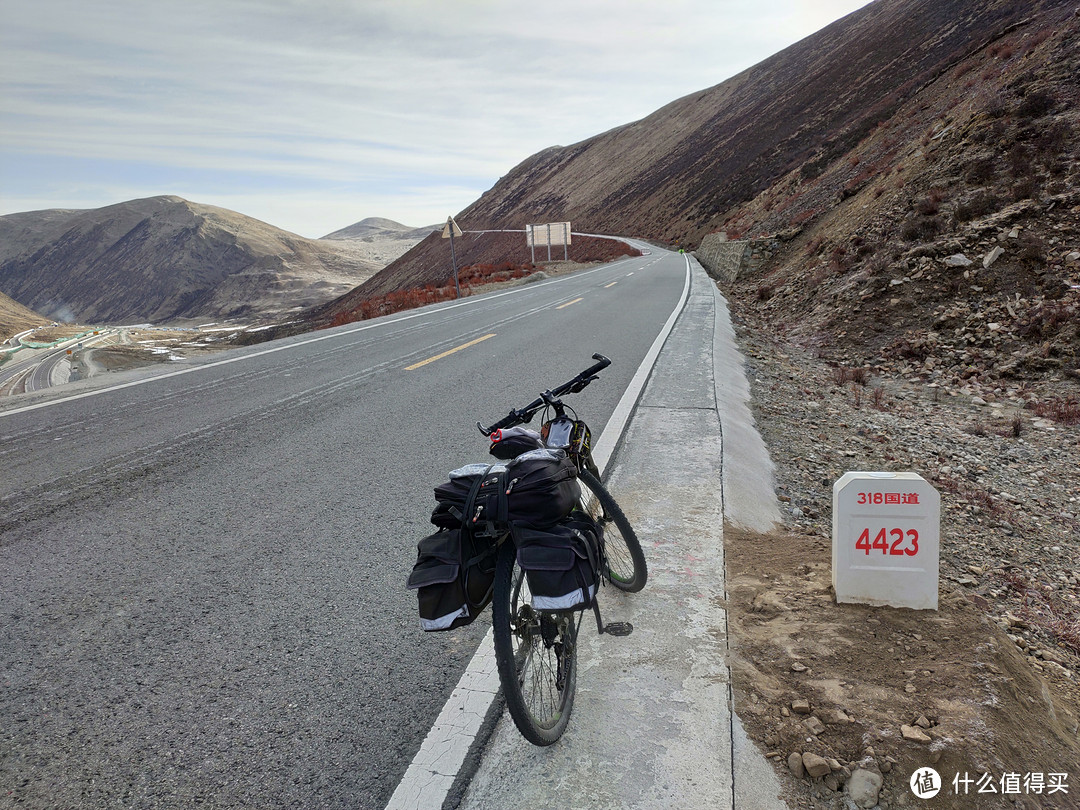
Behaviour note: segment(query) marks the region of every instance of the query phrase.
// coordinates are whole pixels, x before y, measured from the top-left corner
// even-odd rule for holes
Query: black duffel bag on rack
[[[461,520],[471,525],[490,523],[524,522],[537,527],[550,526],[567,517],[579,503],[580,493],[576,468],[564,451],[544,448],[526,452],[501,465],[472,464],[452,472],[447,482],[434,488],[438,505],[430,518],[436,526],[450,528],[461,525]],[[504,500],[490,480],[503,471],[505,475]],[[474,504],[467,511],[465,503],[474,484],[479,478],[481,485]]]

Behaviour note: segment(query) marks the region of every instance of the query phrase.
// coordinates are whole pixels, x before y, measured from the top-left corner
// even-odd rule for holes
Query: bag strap
[[[494,554],[498,547],[496,545],[492,544],[479,553],[470,558],[463,563],[463,569],[467,570]]]
[[[469,517],[473,512],[476,497],[483,482],[487,477],[493,465],[489,465],[482,475],[478,476],[471,486],[465,501],[462,512],[458,512],[456,508],[452,508],[452,514],[459,518],[464,529],[471,529],[471,521]]]
[[[493,537],[499,533],[495,531],[496,525],[500,520],[505,525],[507,517],[507,505],[505,491],[505,473],[498,474],[501,480],[496,484],[498,496],[495,518],[479,521],[479,515],[476,510],[476,499],[483,484],[490,476],[494,464],[488,466],[484,473],[473,482],[461,513],[454,509],[454,514],[461,521],[462,533],[469,538],[472,550],[476,551],[478,545],[482,546],[479,552],[464,560],[462,564],[463,570],[467,570],[494,554],[497,548],[496,543],[480,544],[476,543],[477,525],[478,521],[484,530],[479,533]]]
[[[464,505],[463,514],[460,519],[463,527],[471,536],[477,534],[492,537],[504,533],[508,518],[508,508],[507,495],[505,489],[506,471],[495,472],[494,490],[495,500],[493,505],[489,497],[484,503],[477,505],[476,501],[483,484],[491,478],[491,471],[496,465],[488,466],[482,475],[474,481]]]

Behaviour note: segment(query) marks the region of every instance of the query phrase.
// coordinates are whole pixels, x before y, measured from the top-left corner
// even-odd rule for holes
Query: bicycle
[[[567,611],[534,609],[525,573],[519,565],[511,532],[500,539],[496,560],[492,602],[494,645],[498,673],[510,715],[523,736],[534,745],[545,746],[556,742],[566,729],[573,706],[577,673],[577,641],[585,607]],[[529,423],[538,412],[545,411],[541,436],[546,447],[565,451],[577,468],[579,482],[584,485],[579,508],[601,527],[601,570],[604,580],[623,592],[638,592],[647,584],[647,565],[639,540],[620,507],[602,482],[592,457],[591,434],[586,424],[559,397],[584,390],[611,361],[600,354],[592,355],[598,362],[562,385],[545,392],[524,408],[514,410],[488,428],[477,422],[480,432],[489,437],[501,430]],[[595,597],[591,601],[599,635],[628,636],[633,628],[627,621],[604,624]]]

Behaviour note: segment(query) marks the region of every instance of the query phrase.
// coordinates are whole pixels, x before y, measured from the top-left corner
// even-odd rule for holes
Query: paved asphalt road
[[[386,803],[485,630],[484,622],[451,634],[423,635],[417,626],[414,595],[403,587],[434,503],[431,490],[451,468],[487,457],[475,421],[491,422],[588,365],[593,351],[609,355],[614,364],[575,402],[598,434],[683,289],[684,257],[654,250],[653,254],[513,290],[220,355],[199,366],[172,363],[170,376],[103,392],[100,378],[42,395],[15,398],[0,410],[0,807],[112,807],[379,808]],[[480,341],[417,368],[406,368],[473,341]]]
[[[57,367],[67,359],[68,351],[76,347],[96,345],[115,341],[115,330],[106,330],[101,333],[62,341],[49,349],[30,350],[31,357],[25,357],[26,349],[15,355],[21,359],[11,361],[0,367],[0,397],[15,393],[42,391],[57,383],[52,379],[56,375]]]

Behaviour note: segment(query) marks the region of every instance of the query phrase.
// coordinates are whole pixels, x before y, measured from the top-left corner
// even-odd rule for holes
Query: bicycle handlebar
[[[599,361],[589,368],[583,371],[570,380],[554,389],[547,391],[528,405],[521,409],[513,410],[505,417],[489,427],[485,427],[478,421],[476,425],[480,432],[486,436],[498,430],[530,422],[535,413],[545,406],[548,400],[569,393],[578,393],[594,380],[598,379],[597,374],[611,364],[611,360],[600,354],[593,354],[592,359]]]

